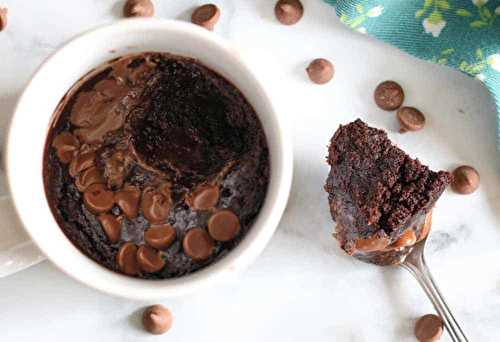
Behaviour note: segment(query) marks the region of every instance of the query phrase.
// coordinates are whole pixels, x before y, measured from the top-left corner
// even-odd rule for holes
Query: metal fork
[[[412,250],[399,265],[410,272],[417,280],[431,301],[435,309],[442,319],[445,327],[453,342],[469,342],[463,331],[454,317],[437,286],[425,261],[424,251],[427,238],[426,238],[414,245]]]

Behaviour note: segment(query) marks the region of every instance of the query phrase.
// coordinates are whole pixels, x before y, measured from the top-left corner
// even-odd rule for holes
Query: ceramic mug
[[[156,19],[128,19],[87,32],[70,41],[45,61],[32,78],[19,100],[13,116],[6,146],[6,169],[12,202],[22,225],[41,252],[64,272],[89,286],[114,295],[143,300],[168,297],[191,292],[245,267],[262,251],[276,229],[286,205],[291,185],[293,163],[292,146],[287,132],[266,90],[235,49],[227,42],[213,33],[191,24],[176,21]],[[205,65],[221,74],[239,88],[254,108],[262,123],[269,144],[271,169],[268,192],[263,206],[251,229],[237,247],[220,260],[194,273],[178,278],[153,281],[130,277],[110,271],[81,253],[62,232],[51,213],[45,194],[42,174],[44,146],[47,133],[53,119],[53,113],[60,100],[77,80],[94,68],[117,56],[145,51],[169,52],[198,59]],[[43,258],[30,242],[26,241],[0,254],[0,272],[10,273]],[[8,202],[2,201],[2,207],[9,206]]]

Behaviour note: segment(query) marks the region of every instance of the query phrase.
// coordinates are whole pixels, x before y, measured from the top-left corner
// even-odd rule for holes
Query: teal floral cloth
[[[387,42],[415,56],[438,64],[452,67],[477,79],[485,84],[492,94],[496,103],[498,121],[500,126],[500,0],[324,0],[335,6],[336,12],[342,22],[354,30],[370,35]],[[498,131],[498,141],[500,142],[500,127]]]

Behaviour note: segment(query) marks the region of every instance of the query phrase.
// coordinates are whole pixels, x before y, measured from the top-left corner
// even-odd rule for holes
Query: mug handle
[[[0,278],[16,273],[40,262],[46,258],[32,241],[25,231],[19,218],[9,195],[4,195],[0,197],[0,213],[2,220],[0,227]]]

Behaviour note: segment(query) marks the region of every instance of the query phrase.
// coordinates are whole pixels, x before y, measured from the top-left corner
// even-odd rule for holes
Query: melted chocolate
[[[64,98],[55,113],[55,119],[47,138],[44,166],[44,178],[47,197],[56,220],[69,239],[84,253],[95,261],[112,270],[143,278],[154,279],[178,277],[195,271],[221,258],[236,246],[249,230],[264,201],[269,179],[269,157],[266,139],[259,120],[254,110],[237,88],[225,79],[195,60],[163,53],[145,53],[116,59],[91,72],[76,83]],[[228,208],[238,216],[242,227],[235,238],[226,242],[213,241],[213,251],[205,260],[194,260],[185,253],[182,243],[187,231],[195,227],[207,230],[208,220],[215,211]],[[219,198],[214,208],[192,208],[188,199],[208,185],[218,187]],[[146,230],[156,226],[171,226],[175,231],[168,243],[149,246],[143,237]],[[155,257],[154,267],[137,267],[133,252],[144,265],[157,250],[165,264],[159,271],[155,266],[163,264]],[[113,193],[113,206],[108,210],[109,192]],[[122,225],[118,239],[116,234],[118,223]],[[84,195],[85,191],[93,190],[93,195]],[[129,247],[116,254],[125,244]],[[168,247],[151,250],[163,245]]]

